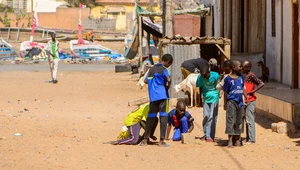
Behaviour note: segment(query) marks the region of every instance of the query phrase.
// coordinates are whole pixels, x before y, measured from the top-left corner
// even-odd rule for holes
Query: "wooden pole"
[[[237,1],[239,0],[232,0],[232,24],[231,22],[232,26],[232,52],[239,52],[238,49],[238,22],[239,24],[238,19],[238,10]]]
[[[226,16],[227,14],[226,19],[227,17],[226,23],[227,21],[226,25],[227,27],[226,34],[227,36],[226,37],[230,39],[232,38],[232,0],[226,0],[227,4],[227,11]]]
[[[249,6],[248,3],[249,1],[248,0],[244,0],[244,41],[243,39],[244,43],[244,45],[243,49],[244,47],[244,52],[247,53],[248,51],[248,10],[249,12],[248,7]]]
[[[142,24],[142,17],[140,16],[138,16],[138,23],[139,29],[138,27],[139,35],[139,47],[138,51],[139,61],[139,65],[141,68],[142,64],[142,52],[143,42],[142,31],[143,33]]]
[[[173,25],[173,18],[174,12],[172,4],[172,0],[166,0],[166,7],[165,22],[166,22],[165,25],[166,35],[164,36],[172,37],[174,36]]]
[[[219,10],[220,16],[219,14],[220,18],[219,16],[219,22],[220,22],[219,24],[220,28],[219,26],[220,32],[220,37],[224,37],[224,0],[220,0],[220,4],[218,5],[220,5]]]

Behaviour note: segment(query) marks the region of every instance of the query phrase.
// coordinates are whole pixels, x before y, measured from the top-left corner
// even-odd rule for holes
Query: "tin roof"
[[[173,44],[214,44],[225,45],[229,45],[231,44],[231,40],[226,38],[220,37],[211,37],[207,36],[203,37],[189,37],[176,36],[172,37],[165,37],[161,39],[160,39],[159,43],[160,45]]]

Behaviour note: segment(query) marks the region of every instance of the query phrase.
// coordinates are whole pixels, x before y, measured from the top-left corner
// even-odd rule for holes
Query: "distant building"
[[[135,0],[96,0],[95,2],[102,6],[98,6],[91,9],[91,17],[95,19],[115,19],[116,21],[116,30],[131,30],[133,23],[132,24],[135,7]],[[146,9],[149,2],[149,0],[141,0],[137,3]],[[158,0],[154,0],[153,3],[153,11],[159,11],[158,5],[159,6]]]
[[[5,2],[7,6],[13,9],[14,9],[15,12],[24,11],[26,12],[27,10],[27,0],[6,0],[6,2]]]

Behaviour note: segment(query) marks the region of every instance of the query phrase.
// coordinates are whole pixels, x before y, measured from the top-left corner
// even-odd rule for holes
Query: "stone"
[[[182,140],[181,138],[182,144],[194,144],[195,142],[195,136],[194,136],[189,133],[184,133],[186,134],[182,134]]]
[[[271,126],[272,132],[276,132],[281,134],[288,133],[293,134],[298,132],[298,128],[293,124],[288,122],[281,122],[277,123],[272,123]]]

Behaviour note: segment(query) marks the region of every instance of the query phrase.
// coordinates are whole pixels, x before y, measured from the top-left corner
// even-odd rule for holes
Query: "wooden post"
[[[223,30],[223,37],[228,38],[227,29],[228,29],[227,26],[227,15],[228,11],[227,6],[228,1],[224,0],[223,3],[223,10],[224,8],[223,13],[225,15],[222,16],[223,20],[223,25],[224,23]]]
[[[239,25],[238,18],[238,10],[237,1],[239,0],[232,0],[232,24],[231,22],[232,26],[232,52],[239,52],[238,49],[238,23]]]
[[[166,6],[165,21],[165,31],[166,35],[164,36],[173,37],[174,33],[173,32],[173,18],[174,12],[172,4],[172,0],[166,0]]]
[[[16,38],[16,42],[19,40],[20,28],[18,28],[18,30]]]
[[[142,17],[140,16],[138,16],[138,23],[139,29],[138,27],[139,35],[139,47],[138,51],[139,61],[139,65],[141,69],[142,63],[142,52],[143,42],[142,31],[143,33],[142,24]]]
[[[9,41],[10,37],[10,28],[8,28],[8,30],[7,41]]]
[[[149,56],[150,52],[150,33],[145,32],[146,34],[147,39],[146,44],[146,48],[145,52],[146,56],[150,57]]]
[[[220,18],[219,16],[219,23],[220,21],[219,25],[220,33],[220,37],[224,37],[224,0],[220,0],[219,4],[219,8],[220,12],[219,10],[220,16],[219,14]]]
[[[249,6],[248,3],[249,1],[248,0],[244,0],[244,41],[243,39],[244,43],[244,48],[243,46],[244,51],[243,52],[247,53],[248,51],[248,10],[249,12],[248,7]]]
[[[227,4],[227,11],[226,16],[227,14],[226,19],[226,23],[227,21],[226,25],[227,29],[226,30],[226,38],[227,38],[231,39],[232,37],[232,0],[226,0]]]
[[[228,59],[230,59],[230,52],[231,54],[230,49],[230,45],[225,45],[225,50],[224,50],[227,55]]]

